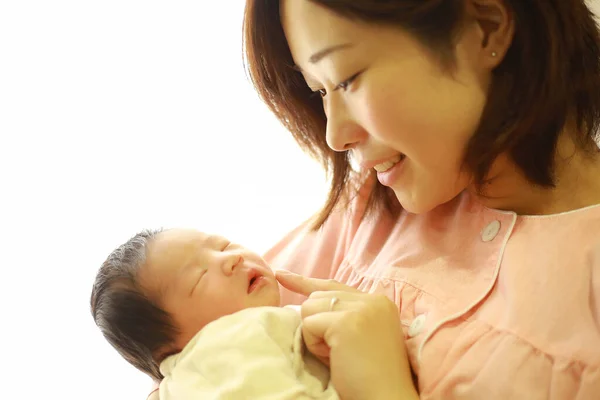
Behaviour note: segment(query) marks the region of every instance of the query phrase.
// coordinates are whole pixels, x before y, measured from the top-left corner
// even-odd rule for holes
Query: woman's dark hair
[[[574,139],[582,148],[597,152],[595,142],[600,120],[600,34],[594,17],[584,0],[504,0],[515,20],[515,34],[511,45],[501,64],[495,69],[488,102],[484,110],[480,125],[466,147],[465,164],[474,174],[478,185],[482,184],[494,160],[502,153],[507,153],[532,184],[548,187],[554,186],[554,161],[557,141],[567,122],[574,121],[580,135]],[[347,153],[336,153],[327,146],[325,137],[326,121],[321,98],[312,94],[300,73],[296,69],[281,26],[279,0],[247,0],[244,21],[244,45],[245,61],[251,80],[263,101],[294,136],[300,146],[320,161],[331,176],[331,187],[328,199],[314,227],[321,226],[344,195],[351,171]],[[343,16],[371,23],[379,23],[396,26],[413,35],[447,65],[453,66],[455,43],[465,18],[466,0],[311,0]],[[396,212],[388,189],[378,183],[370,198],[369,206],[384,205],[390,212]]]
[[[159,369],[160,359],[155,358],[157,353],[173,342],[177,331],[170,315],[155,302],[145,295],[137,279],[139,270],[145,264],[148,245],[161,230],[147,230],[139,233],[113,251],[104,262],[98,272],[94,283],[91,298],[91,311],[95,322],[108,342],[130,363],[156,380],[161,380],[163,377]]]

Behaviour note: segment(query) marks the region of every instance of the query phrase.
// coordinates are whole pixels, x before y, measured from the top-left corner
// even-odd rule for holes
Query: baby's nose
[[[236,268],[243,263],[244,259],[241,255],[229,255],[231,256],[227,256],[222,265],[223,273],[228,276],[232,274],[234,269]]]

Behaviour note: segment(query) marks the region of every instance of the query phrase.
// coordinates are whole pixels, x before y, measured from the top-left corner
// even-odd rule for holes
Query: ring
[[[339,301],[340,300],[336,297],[333,297],[330,302],[329,309],[330,312],[334,311],[334,307]]]

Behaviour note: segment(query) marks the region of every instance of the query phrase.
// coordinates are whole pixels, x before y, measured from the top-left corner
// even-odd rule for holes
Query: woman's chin
[[[450,201],[460,194],[460,192],[445,193],[442,195],[439,193],[428,193],[425,191],[414,190],[410,191],[406,190],[398,190],[393,188],[395,195],[402,207],[402,209],[412,214],[424,214]]]
[[[401,189],[392,188],[396,197],[400,204],[403,210],[413,214],[420,214],[425,213],[434,207],[427,207],[425,202],[420,199],[414,195],[414,191],[406,190],[405,188]]]

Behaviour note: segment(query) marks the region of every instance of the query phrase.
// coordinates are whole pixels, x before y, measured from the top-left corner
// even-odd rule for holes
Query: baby
[[[173,229],[164,231],[142,231],[112,252],[100,268],[92,290],[91,307],[93,317],[106,339],[127,361],[156,380],[161,380],[159,394],[160,400],[179,399],[339,399],[330,381],[328,369],[308,352],[304,352],[298,310],[280,306],[279,286],[272,271],[260,256],[222,237],[191,230]]]

